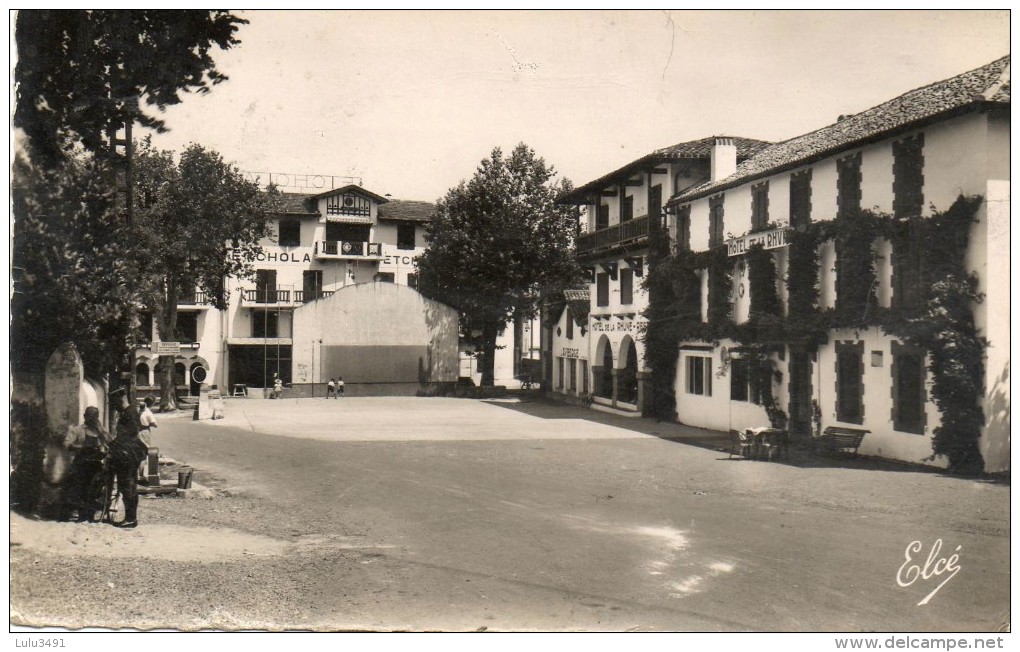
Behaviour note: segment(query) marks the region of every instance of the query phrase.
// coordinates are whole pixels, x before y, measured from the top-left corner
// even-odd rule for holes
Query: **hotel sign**
[[[172,342],[156,341],[152,343],[151,350],[153,354],[162,355],[172,355],[181,353],[181,347],[179,342]]]
[[[788,229],[784,228],[780,228],[771,230],[747,234],[741,237],[735,238],[726,242],[727,246],[728,256],[734,256],[744,254],[754,245],[759,244],[766,250],[784,247],[788,245]]]

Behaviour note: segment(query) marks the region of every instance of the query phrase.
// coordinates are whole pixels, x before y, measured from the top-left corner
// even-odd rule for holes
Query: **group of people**
[[[137,516],[138,500],[137,482],[151,443],[151,431],[159,426],[151,410],[152,397],[134,407],[125,391],[120,394],[120,412],[116,422],[115,435],[111,435],[102,425],[98,408],[91,405],[85,409],[83,425],[70,427],[65,437],[64,445],[73,456],[67,479],[67,503],[70,509],[66,517],[75,521],[86,518],[87,494],[91,479],[102,470],[103,461],[107,456],[124,504],[124,518],[113,525],[123,528],[135,528],[138,524]]]
[[[335,381],[332,377],[327,384],[327,399],[331,397],[337,398],[341,398],[344,396],[345,386],[343,378],[340,377]]]

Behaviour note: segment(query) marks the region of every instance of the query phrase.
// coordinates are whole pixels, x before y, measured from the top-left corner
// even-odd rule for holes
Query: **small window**
[[[595,229],[598,230],[608,228],[609,224],[609,206],[605,204],[600,204],[597,209]]]
[[[397,229],[397,248],[401,250],[411,250],[415,248],[415,242],[416,228],[415,224],[412,223],[408,224],[398,224]]]
[[[301,236],[300,220],[289,218],[279,220],[279,227],[278,244],[281,246],[300,246],[301,242]]]
[[[395,281],[395,274],[391,272],[380,272],[375,275],[375,280],[379,282],[394,283]]]
[[[411,273],[407,275],[407,286],[413,289],[417,289],[418,283],[417,274]]]
[[[622,305],[628,305],[633,303],[633,281],[634,273],[633,269],[628,268],[624,268],[619,270],[620,278],[620,286],[621,298],[620,300]]]
[[[597,295],[597,300],[596,305],[599,307],[609,306],[609,274],[603,272],[596,275]]]
[[[765,229],[769,221],[768,208],[768,195],[769,185],[767,181],[752,186],[752,230],[761,230]]]
[[[278,313],[274,310],[253,310],[252,337],[274,338],[278,337]]]
[[[730,400],[735,401],[748,401],[749,395],[748,387],[749,381],[748,359],[744,358],[735,358],[730,361]]]
[[[710,212],[709,237],[709,247],[713,248],[724,244],[724,195],[718,195],[709,199]]]
[[[629,221],[633,219],[633,204],[634,200],[633,196],[627,196],[623,198],[621,205],[620,218],[620,222]]]
[[[708,397],[712,395],[711,386],[711,358],[703,356],[688,356],[686,367],[686,390],[688,394],[704,396]]]
[[[176,324],[175,336],[175,340],[182,343],[193,343],[198,341],[197,331],[198,312],[178,312]]]

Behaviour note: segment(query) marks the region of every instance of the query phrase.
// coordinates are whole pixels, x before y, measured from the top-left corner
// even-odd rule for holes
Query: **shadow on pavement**
[[[844,468],[860,470],[935,474],[954,478],[965,477],[978,482],[1010,486],[1010,473],[976,476],[960,476],[941,469],[905,462],[865,456],[825,455],[814,452],[805,446],[793,445],[784,458],[771,461],[746,459],[737,455],[730,455],[731,445],[729,434],[725,432],[699,428],[671,422],[664,422],[642,417],[625,417],[551,399],[537,392],[524,392],[506,399],[482,401],[494,406],[519,412],[543,419],[578,419],[643,433],[673,442],[716,451],[725,454],[716,461],[750,463],[769,463],[802,468]]]

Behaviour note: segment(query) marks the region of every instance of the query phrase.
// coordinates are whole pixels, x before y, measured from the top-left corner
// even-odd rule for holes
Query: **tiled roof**
[[[309,201],[315,196],[311,194],[287,193],[280,193],[279,201],[280,201],[278,212],[284,214],[318,215],[313,201]]]
[[[910,91],[882,104],[810,133],[767,147],[739,165],[733,175],[717,181],[704,183],[687,190],[669,202],[674,204],[688,201],[711,194],[753,179],[851,148],[887,133],[901,130],[943,114],[979,107],[990,103],[1008,105],[1010,101],[1010,57],[1006,56],[972,71]]]
[[[380,204],[385,204],[388,200],[387,198],[367,190],[360,186],[352,184],[339,188],[328,190],[313,196],[317,199],[343,193],[351,192],[360,194],[371,199]]]
[[[392,199],[387,203],[379,206],[378,213],[378,219],[423,222],[431,221],[435,212],[435,207],[433,203],[423,201],[401,200]]]
[[[650,165],[684,159],[708,159],[716,137],[714,136],[692,141],[687,141],[657,150],[591,182],[587,183],[560,197],[560,203],[573,203],[580,201],[612,184],[617,183]],[[769,146],[770,142],[740,137],[719,136],[730,138],[737,149],[738,160],[746,158]]]
[[[667,158],[709,158],[716,136],[693,141],[682,142],[672,146],[656,150],[652,155]],[[750,157],[772,144],[767,141],[738,137],[719,136],[731,139],[737,150],[738,158]]]

